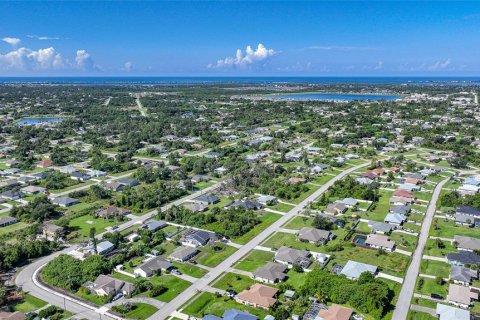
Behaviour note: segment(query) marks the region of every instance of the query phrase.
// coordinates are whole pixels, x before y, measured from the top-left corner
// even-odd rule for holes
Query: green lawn
[[[364,218],[370,220],[379,221],[383,222],[383,221],[389,210],[390,205],[389,201],[393,193],[393,192],[386,190],[379,190],[380,197],[378,201],[373,203],[371,207],[375,209],[370,209],[366,212],[362,211],[359,211],[358,214],[361,218]]]
[[[433,320],[438,319],[438,318],[426,313],[409,310],[407,317],[407,320]]]
[[[296,235],[288,233],[278,232],[268,239],[261,245],[266,247],[278,249],[283,246],[291,247],[298,249],[311,251],[320,252],[322,251],[319,246],[306,242],[302,242],[297,239]]]
[[[16,311],[25,312],[23,313],[37,310],[47,305],[48,303],[40,299],[35,297],[28,294],[25,294],[22,302],[15,305],[14,307]]]
[[[415,292],[425,295],[429,296],[432,294],[437,294],[446,298],[448,291],[448,285],[449,284],[445,283],[442,285],[436,283],[436,279],[424,278],[419,277],[417,280],[415,287]],[[423,279],[424,283],[422,287],[420,289],[419,287],[419,283],[420,279]]]
[[[233,253],[238,249],[234,248],[234,247],[219,243],[212,246],[207,246],[200,248],[200,252],[195,259],[198,263],[204,265],[208,267],[215,267]]]
[[[478,230],[475,228],[471,228],[455,224],[455,222],[450,220],[446,221],[442,218],[434,218],[430,231],[430,236],[433,236],[453,239],[455,235],[460,235],[474,237],[478,237]]]
[[[13,232],[26,228],[29,225],[23,222],[18,222],[16,223],[5,227],[1,227],[0,230],[0,236]]]
[[[427,260],[422,260],[421,262],[420,269],[420,273],[444,277],[442,278],[446,278],[449,276],[450,270],[450,265],[447,263],[439,261]]]
[[[295,204],[299,204],[318,189],[320,188],[319,186],[308,184],[305,185],[308,187],[308,191],[306,192],[301,193],[300,196],[294,199],[282,199],[282,201],[283,201]]]
[[[297,216],[289,222],[283,227],[290,229],[298,230],[304,227],[311,227],[314,219],[310,217],[298,216]]]
[[[327,175],[323,175],[318,177],[317,177],[311,181],[311,182],[322,185],[326,183],[331,180],[335,176]]]
[[[248,288],[256,282],[254,280],[246,276],[233,273],[226,273],[225,275],[216,281],[212,287],[224,290],[231,289],[238,293]]]
[[[260,218],[261,222],[261,223],[257,225],[248,232],[241,236],[232,238],[232,241],[239,244],[246,244],[261,232],[281,217],[281,215],[269,212],[263,212]]]
[[[241,261],[235,265],[235,268],[241,270],[248,271],[252,272],[256,270],[260,267],[264,265],[269,261],[273,261],[274,253],[265,251],[257,250],[253,250]]]
[[[172,275],[163,275],[159,276],[151,277],[150,281],[155,284],[161,284],[169,290],[154,298],[164,302],[168,302],[172,300],[191,285],[191,283],[187,281]]]
[[[438,240],[442,242],[438,244],[437,245],[437,240],[433,239],[428,239],[425,247],[424,254],[433,256],[446,257],[448,253],[452,253],[457,252],[457,249],[448,241],[444,241]],[[442,243],[444,247],[445,248],[439,248],[439,244],[441,246]]]
[[[271,206],[267,207],[273,210],[279,211],[287,213],[288,212],[292,209],[294,208],[294,207],[288,204],[284,203],[277,203],[277,204],[273,206]]]
[[[397,233],[393,232],[390,236],[391,240],[393,240],[396,242],[396,246],[400,249],[412,252],[415,250],[417,244],[418,238],[418,237],[412,235],[408,235],[403,233]]]
[[[94,227],[96,228],[96,234],[104,232],[106,227],[110,227],[118,223],[113,220],[109,220],[101,218],[97,218],[89,214],[71,220],[69,226],[76,229],[79,234],[84,237],[88,237],[91,228]]]
[[[264,319],[265,316],[269,314],[269,311],[257,308],[250,307],[236,302],[230,298],[222,297],[216,297],[214,294],[206,292],[201,294],[182,311],[182,312],[192,316],[198,317],[202,317],[207,314],[211,314],[220,317],[222,316],[224,311],[231,308],[242,310],[255,315],[261,319]]]
[[[158,309],[155,307],[151,305],[143,303],[135,303],[133,304],[132,305],[132,310],[129,312],[125,314],[125,317],[129,319],[139,320],[143,320],[148,318],[154,314]]]
[[[173,262],[171,263],[181,272],[185,274],[196,278],[200,278],[204,276],[204,275],[208,273],[208,271],[204,269],[189,263],[185,263]]]

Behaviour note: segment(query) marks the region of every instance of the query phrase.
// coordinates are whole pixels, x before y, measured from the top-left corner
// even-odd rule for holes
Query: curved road
[[[336,182],[351,173],[366,166],[370,165],[370,163],[365,163],[346,170],[336,176],[321,187],[295,207],[272,224],[259,234],[253,239],[243,246],[203,277],[194,282],[191,286],[181,293],[174,299],[150,317],[147,319],[154,320],[166,319],[175,311],[179,309],[182,305],[191,300],[198,292],[206,289],[209,283],[228,270],[233,265],[249,252],[266,240],[272,234],[278,230],[283,225],[296,215],[310,203],[317,198]]]
[[[439,183],[434,190],[433,195],[426,212],[425,218],[422,224],[418,242],[416,249],[412,257],[412,259],[405,278],[403,284],[392,318],[392,320],[403,320],[407,319],[407,315],[410,308],[411,301],[414,291],[414,289],[419,271],[424,249],[428,238],[431,224],[436,211],[436,204],[440,195],[440,193],[443,187],[448,181],[450,176]]]
[[[66,253],[74,249],[68,246],[68,248],[39,259],[23,268],[18,274],[15,279],[15,284],[21,288],[26,292],[47,302],[58,307],[63,308],[71,312],[78,317],[92,320],[101,319],[114,320],[119,318],[112,315],[106,315],[106,308],[97,308],[87,305],[80,301],[69,297],[66,297],[62,294],[45,287],[38,283],[35,278],[40,269],[46,264],[62,253]],[[220,186],[223,182],[219,182],[211,186],[196,192],[162,207],[161,210],[165,210],[172,206],[179,205],[187,201],[195,198],[205,193],[211,192]],[[144,215],[136,217],[120,226],[116,231],[121,231],[126,229],[147,219],[154,217],[158,212],[156,209]],[[97,238],[101,238],[103,233],[96,235]]]

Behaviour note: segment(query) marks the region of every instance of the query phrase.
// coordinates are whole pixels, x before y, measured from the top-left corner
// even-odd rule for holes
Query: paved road
[[[392,320],[403,320],[407,319],[407,316],[413,294],[417,276],[419,274],[420,264],[422,259],[423,253],[428,237],[431,224],[436,211],[436,204],[443,186],[447,183],[450,178],[447,178],[439,183],[434,190],[433,195],[427,210],[425,218],[422,225],[417,246],[413,256],[405,278],[403,284],[392,318]]]
[[[146,110],[142,104],[140,100],[141,95],[138,93],[135,94],[136,99],[136,103],[140,112],[143,117],[146,117],[147,115]]]
[[[92,320],[97,319],[101,319],[114,320],[113,316],[109,316],[105,314],[105,308],[100,309],[87,306],[80,301],[75,301],[74,299],[66,300],[62,294],[43,287],[35,280],[36,273],[46,264],[57,256],[72,250],[72,248],[67,248],[63,250],[42,258],[28,265],[19,272],[15,279],[15,283],[23,288],[24,291],[28,292],[32,295],[46,301],[51,304],[68,310],[78,317]],[[161,209],[165,210],[170,207],[175,205],[179,205],[187,201],[214,190],[218,188],[222,182],[216,184],[187,196],[162,207]],[[144,215],[137,217],[119,226],[116,231],[121,231],[156,215],[158,211],[154,210]],[[100,239],[103,233],[95,236]]]
[[[217,266],[212,269],[208,274],[194,282],[193,284],[165,306],[158,311],[148,319],[153,320],[158,320],[167,318],[184,304],[189,301],[200,291],[205,290],[210,282],[225,272],[244,256],[267,239],[272,234],[277,231],[287,222],[296,215],[310,203],[318,197],[337,181],[341,179],[350,173],[368,165],[371,163],[365,163],[346,170],[336,176],[291,210],[280,218],[254,238]]]

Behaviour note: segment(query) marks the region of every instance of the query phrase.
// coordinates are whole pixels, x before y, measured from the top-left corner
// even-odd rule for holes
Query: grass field
[[[184,263],[172,262],[173,265],[181,272],[185,274],[196,278],[200,278],[209,272],[207,270],[191,264],[189,263]]]
[[[248,232],[241,236],[233,238],[232,241],[236,243],[242,244],[246,244],[248,242],[265,229],[281,217],[281,215],[269,212],[263,212],[260,218],[261,222],[261,223],[257,225],[252,229]]]
[[[248,288],[256,282],[254,280],[246,276],[233,273],[227,273],[215,282],[213,286],[215,288],[226,290],[231,289],[238,293]]]
[[[223,244],[215,244],[215,247],[210,246],[202,247],[200,250],[200,252],[194,260],[199,263],[208,267],[215,267],[229,256],[234,253],[237,249],[233,247]],[[213,248],[220,248],[218,250]]]
[[[449,275],[450,269],[450,265],[444,262],[439,261],[427,260],[422,260],[421,262],[420,269],[420,273],[444,277],[442,278],[447,278]]]
[[[101,218],[97,218],[89,214],[71,220],[69,226],[76,229],[79,234],[84,237],[88,237],[91,228],[94,227],[96,228],[96,234],[104,232],[106,227],[110,227],[116,224],[116,222],[112,220],[108,220]]]
[[[425,247],[424,254],[434,256],[445,257],[449,253],[457,252],[457,249],[448,241],[441,241],[441,243],[443,243],[444,248],[439,248],[435,239],[428,239]]]
[[[224,311],[232,308],[242,310],[257,316],[262,320],[270,311],[251,307],[238,303],[231,299],[224,297],[217,297],[213,294],[207,292],[200,295],[184,309],[183,308],[183,313],[200,318],[207,314],[211,314],[220,317],[222,316]]]
[[[425,295],[429,296],[432,294],[437,294],[445,298],[447,296],[448,290],[448,285],[445,283],[441,285],[436,283],[436,279],[424,278],[419,277],[417,280],[415,287],[415,292]],[[424,282],[423,286],[419,287],[419,282],[422,278]]]
[[[29,225],[23,222],[18,222],[16,223],[5,227],[1,227],[0,230],[0,236],[13,232],[26,228]]]
[[[287,213],[288,212],[295,207],[292,207],[294,206],[284,203],[277,203],[277,204],[273,206],[271,206],[267,207],[273,210],[279,211]]]
[[[304,227],[309,227],[311,226],[314,219],[310,217],[297,216],[289,222],[284,226],[285,228],[290,229],[298,230]]]
[[[264,265],[269,261],[273,261],[274,253],[265,251],[257,250],[253,250],[241,261],[235,265],[235,268],[241,270],[248,271],[252,272],[256,270],[260,267]]]
[[[14,307],[16,311],[25,312],[23,313],[37,310],[47,305],[48,303],[40,299],[35,297],[28,294],[25,294],[22,302],[15,305]]]
[[[396,242],[396,246],[400,249],[412,252],[415,250],[417,244],[418,238],[418,237],[401,233],[397,233],[393,232],[390,236],[391,240],[393,240]]]
[[[474,237],[478,237],[478,230],[475,228],[469,228],[464,226],[456,225],[455,222],[450,220],[446,221],[442,218],[434,218],[432,225],[430,229],[430,236],[433,236],[453,239],[455,235],[460,235]]]
[[[129,319],[139,320],[143,320],[148,318],[154,314],[158,309],[155,307],[151,305],[143,303],[135,303],[133,304],[132,305],[132,310],[129,312],[125,314],[125,317]]]
[[[172,275],[163,275],[159,276],[151,277],[150,281],[155,284],[161,284],[169,290],[154,298],[164,302],[168,302],[172,300],[191,285],[191,283],[187,281]]]
[[[278,249],[283,246],[285,246],[303,250],[313,251],[318,252],[322,252],[321,247],[314,244],[298,241],[295,234],[286,233],[282,232],[278,232],[268,239],[261,245],[266,247]]]

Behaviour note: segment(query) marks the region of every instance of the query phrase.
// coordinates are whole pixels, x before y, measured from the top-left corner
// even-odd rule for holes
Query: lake
[[[317,93],[294,93],[290,94],[283,94],[273,95],[267,96],[276,99],[299,100],[314,100],[337,101],[351,101],[358,100],[379,101],[383,100],[388,101],[392,101],[400,98],[400,96],[393,95],[371,94],[355,94]]]
[[[51,123],[60,122],[64,120],[64,118],[24,118],[22,119],[15,124],[20,126],[24,125],[39,125]]]

